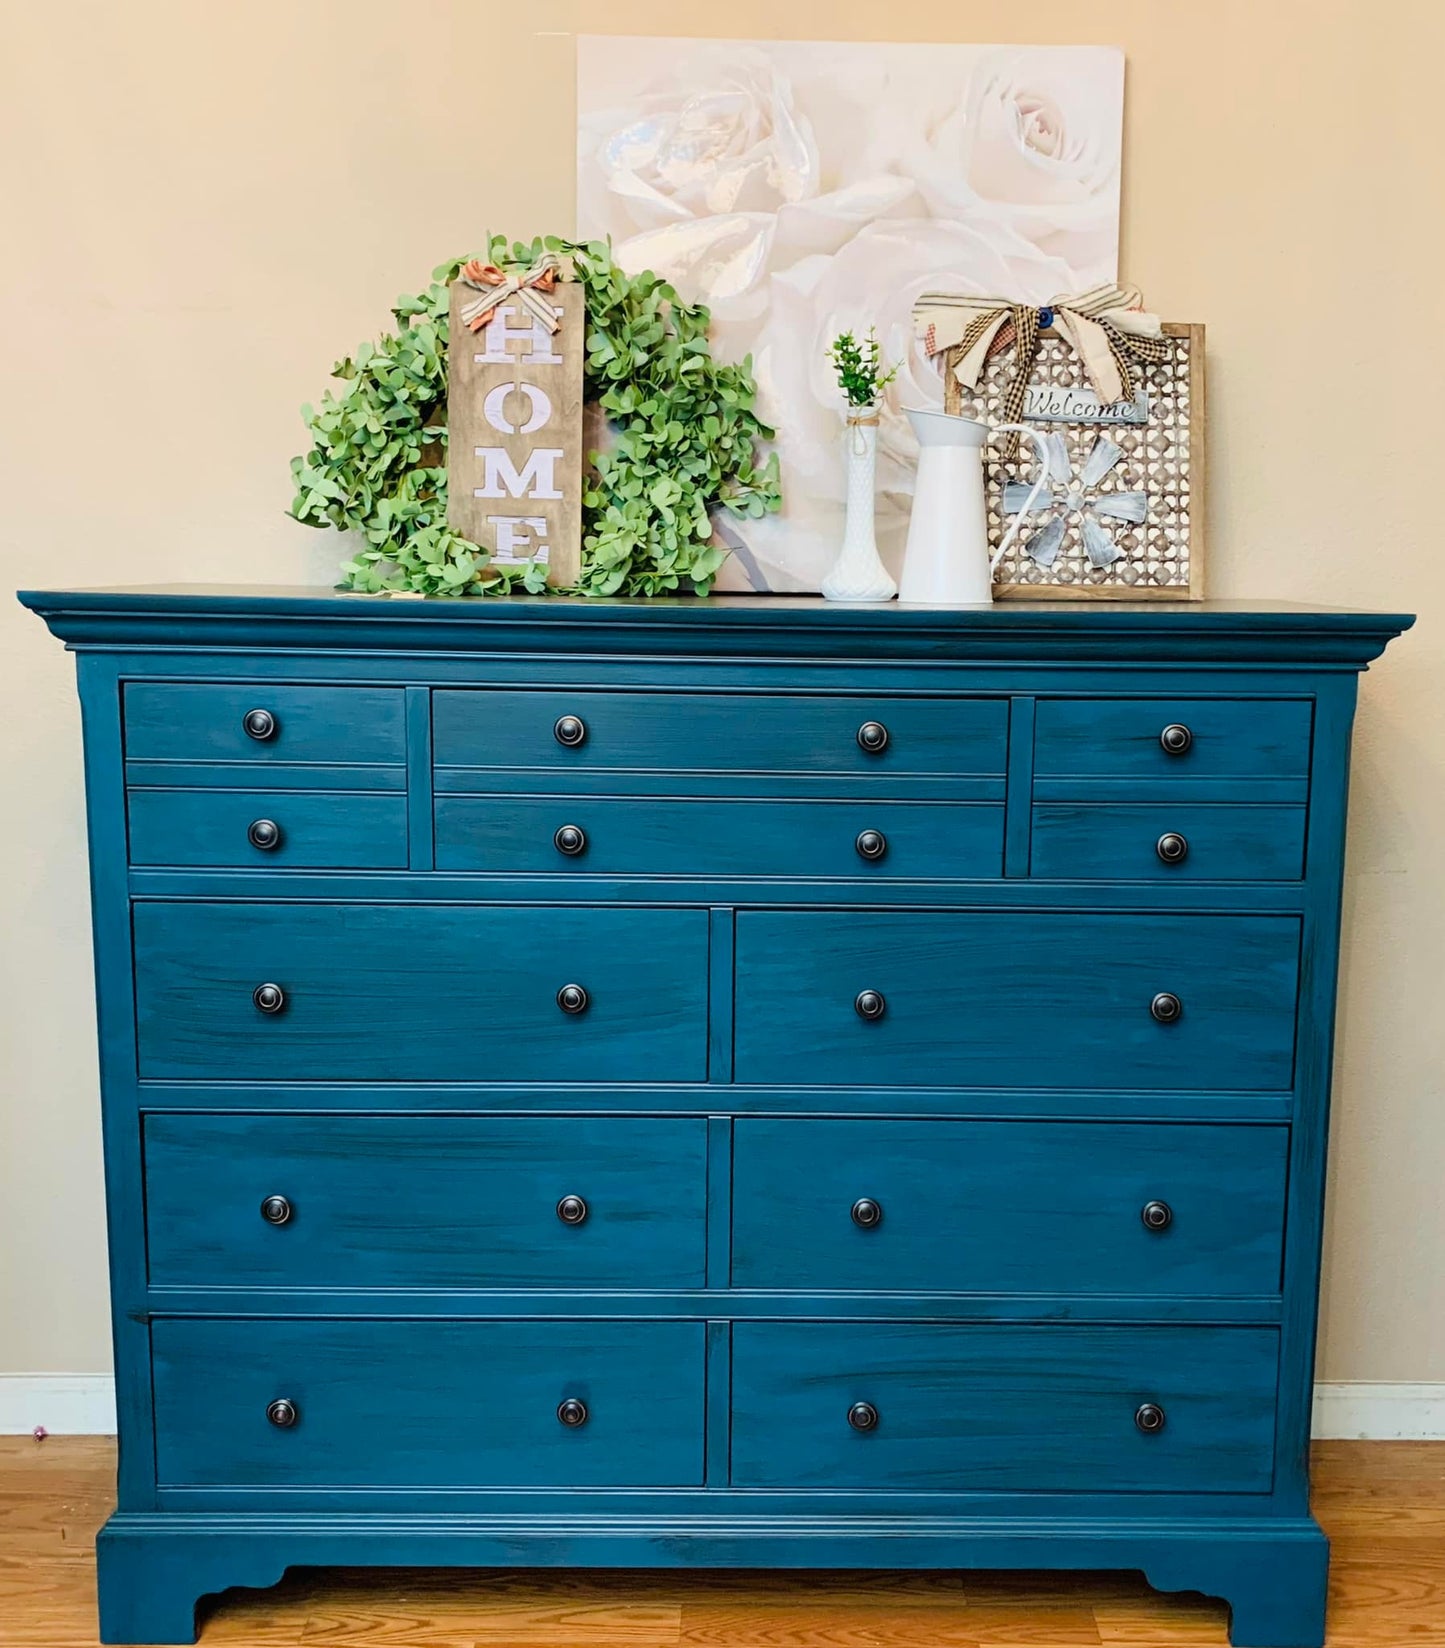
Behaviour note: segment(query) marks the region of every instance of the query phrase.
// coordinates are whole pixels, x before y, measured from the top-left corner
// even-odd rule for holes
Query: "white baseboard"
[[[116,1430],[114,1382],[110,1375],[53,1373],[39,1374],[0,1373],[0,1435],[30,1434],[39,1426],[51,1434],[114,1434]]]
[[[1445,1440],[1445,1383],[1404,1383],[1336,1382],[1315,1385],[1311,1433],[1316,1439]]]
[[[1336,1382],[1316,1385],[1313,1412],[1313,1435],[1318,1439],[1445,1440],[1445,1383],[1390,1383]],[[42,1426],[50,1434],[113,1434],[116,1428],[113,1381],[110,1376],[93,1374],[9,1374],[0,1374],[0,1435],[24,1435]]]

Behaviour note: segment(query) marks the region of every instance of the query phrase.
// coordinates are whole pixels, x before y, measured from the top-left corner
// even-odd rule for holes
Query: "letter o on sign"
[[[506,383],[496,386],[486,397],[483,404],[483,412],[489,424],[500,433],[508,435],[533,433],[548,423],[552,414],[552,404],[547,394],[535,385],[523,382],[514,384]],[[528,398],[530,410],[527,420],[519,426],[511,423],[506,415],[506,399],[514,391]]]

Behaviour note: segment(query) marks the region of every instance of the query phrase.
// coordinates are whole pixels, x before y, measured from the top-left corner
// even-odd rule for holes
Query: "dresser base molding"
[[[1323,1643],[1329,1541],[1312,1518],[1241,1520],[988,1519],[908,1516],[475,1516],[116,1513],[97,1540],[102,1643],[194,1643],[197,1602],[231,1587],[268,1588],[293,1567],[398,1566],[466,1567],[811,1568],[1136,1570],[1158,1591],[1196,1590],[1229,1603],[1233,1648],[1319,1648]]]

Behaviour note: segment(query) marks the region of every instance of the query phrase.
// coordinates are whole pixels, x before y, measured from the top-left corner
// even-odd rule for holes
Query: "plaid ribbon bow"
[[[1133,399],[1137,365],[1165,361],[1168,349],[1158,316],[1143,311],[1141,292],[1135,287],[1101,286],[1086,293],[1057,297],[1044,306],[1022,305],[997,297],[966,297],[943,293],[925,293],[915,302],[914,331],[930,355],[953,349],[961,351],[954,372],[961,385],[975,390],[986,360],[1014,346],[1017,360],[1003,400],[1003,423],[1017,423],[1022,419],[1028,387],[1037,356],[1041,328],[1052,324],[1063,332],[1082,361],[1087,377],[1103,405]],[[1003,455],[1009,461],[1018,455],[1018,434],[1008,436]]]
[[[464,324],[475,333],[487,325],[495,308],[505,300],[515,297],[548,332],[555,334],[561,323],[554,306],[543,296],[553,290],[559,278],[561,261],[556,254],[548,252],[541,256],[532,267],[519,274],[510,274],[494,264],[471,260],[463,267],[458,278],[467,286],[476,290],[482,295],[461,308],[460,316]]]

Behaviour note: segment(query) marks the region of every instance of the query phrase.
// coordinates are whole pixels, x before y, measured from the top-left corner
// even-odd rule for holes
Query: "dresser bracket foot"
[[[1324,1643],[1329,1545],[1323,1533],[1317,1530],[1280,1537],[1261,1534],[1220,1541],[1180,1542],[1150,1559],[1143,1570],[1150,1585],[1161,1591],[1196,1591],[1224,1600],[1231,1610],[1229,1639],[1234,1648],[1321,1648]]]
[[[247,1538],[231,1540],[217,1533],[187,1539],[134,1533],[112,1523],[99,1532],[96,1549],[100,1642],[107,1644],[193,1644],[197,1639],[197,1604],[232,1587],[268,1588],[283,1578],[287,1565],[276,1553]]]

